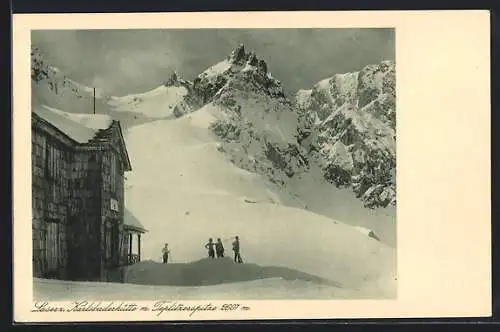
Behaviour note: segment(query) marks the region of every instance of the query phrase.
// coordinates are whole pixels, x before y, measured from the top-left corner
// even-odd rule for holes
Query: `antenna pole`
[[[95,86],[93,89],[93,112],[95,115]]]

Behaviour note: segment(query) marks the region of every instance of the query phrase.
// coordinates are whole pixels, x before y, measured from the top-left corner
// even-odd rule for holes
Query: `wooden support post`
[[[138,260],[140,263],[141,259],[141,235],[142,234],[138,233]]]

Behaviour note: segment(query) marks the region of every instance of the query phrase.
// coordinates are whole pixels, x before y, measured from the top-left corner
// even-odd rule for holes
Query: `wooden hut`
[[[98,114],[72,114],[43,106],[32,109],[32,219],[33,241],[33,275],[37,277],[76,280],[112,281],[119,267],[128,264],[127,250],[123,246],[123,238],[127,232],[124,225],[124,173],[132,170],[120,124],[106,115]]]

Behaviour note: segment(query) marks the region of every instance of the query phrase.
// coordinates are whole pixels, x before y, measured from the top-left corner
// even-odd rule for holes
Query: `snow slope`
[[[394,295],[393,268],[394,250],[374,239],[368,237],[352,227],[304,210],[283,205],[292,203],[296,198],[255,174],[241,170],[217,151],[217,142],[207,129],[213,118],[209,109],[203,108],[180,119],[156,121],[131,128],[125,137],[134,171],[127,175],[126,192],[126,207],[151,231],[144,236],[143,247],[144,259],[160,260],[160,251],[164,242],[169,242],[174,262],[187,262],[197,260],[206,254],[203,247],[209,237],[232,238],[235,234],[240,236],[244,261],[265,265],[288,267],[337,282],[351,290],[362,289],[364,294],[383,295],[389,296]],[[148,141],[149,147],[144,150],[144,136]]]
[[[173,117],[175,108],[186,109],[190,107],[185,103],[184,98],[187,95],[188,91],[185,87],[181,86],[160,86],[148,92],[129,95],[122,97],[111,97],[108,103],[114,111],[123,111],[136,112],[152,119]]]
[[[354,195],[350,188],[338,188],[326,181],[321,168],[313,163],[311,163],[311,167],[309,171],[292,178],[288,183],[287,188],[291,192],[306,206],[307,210],[345,223],[353,226],[357,226],[370,229],[377,235],[381,242],[394,248],[397,246],[396,207],[391,206],[384,208],[369,209],[364,206],[362,201]]]
[[[63,71],[47,63],[39,49],[33,46],[31,50],[31,104],[33,109],[39,107],[44,107],[48,106],[68,113],[87,114],[93,114],[95,109],[96,114],[109,116],[115,120],[119,120],[124,129],[134,125],[151,121],[152,119],[142,114],[124,110],[116,111],[109,103],[114,97],[104,95],[100,88],[96,88],[94,100],[94,89],[83,84],[76,82],[65,76]]]

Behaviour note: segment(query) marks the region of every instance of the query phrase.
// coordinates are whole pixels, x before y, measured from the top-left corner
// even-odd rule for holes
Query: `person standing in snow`
[[[219,239],[218,237],[217,242],[215,245],[217,258],[220,258],[224,257],[224,247],[222,242],[220,238]]]
[[[215,256],[214,248],[215,244],[212,238],[209,238],[209,240],[207,244],[205,246],[206,249],[208,249],[208,254],[209,258],[214,258]]]
[[[168,263],[169,253],[170,255],[170,250],[168,248],[168,243],[165,243],[165,245],[163,249],[162,248],[163,259],[163,263],[167,264]]]
[[[235,241],[233,241],[232,245],[234,253],[234,262],[239,263],[243,263],[240,253],[240,245],[239,238],[237,235],[235,238]]]

